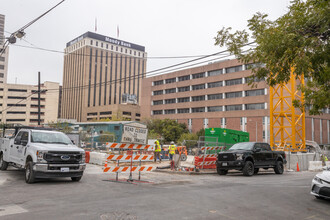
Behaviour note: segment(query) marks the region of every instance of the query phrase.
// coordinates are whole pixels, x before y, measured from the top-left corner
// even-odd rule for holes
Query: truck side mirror
[[[255,152],[260,152],[261,150],[261,148],[257,148],[256,147]]]
[[[28,142],[27,140],[22,140],[20,141],[21,145],[26,146]]]
[[[19,145],[21,144],[21,137],[16,137],[15,141],[14,139],[14,144]]]

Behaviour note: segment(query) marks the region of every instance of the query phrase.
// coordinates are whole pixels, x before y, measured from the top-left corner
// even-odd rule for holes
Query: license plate
[[[69,172],[69,168],[61,168],[61,172]]]
[[[228,166],[228,164],[226,163],[222,163],[222,166]]]

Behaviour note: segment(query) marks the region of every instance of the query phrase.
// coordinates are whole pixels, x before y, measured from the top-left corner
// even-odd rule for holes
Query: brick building
[[[86,33],[67,43],[65,51],[61,108],[61,118],[68,119],[75,119],[79,122],[83,122],[111,118],[115,116],[130,120],[140,120],[140,111],[139,102],[141,98],[141,89],[142,79],[145,75],[146,65],[146,55],[145,48],[142,46],[109,37],[90,32]]]
[[[175,119],[179,122],[187,124],[190,131],[196,132],[202,128],[213,127],[220,127],[250,132],[250,141],[264,141],[269,142],[269,88],[263,80],[256,82],[257,87],[252,88],[247,84],[248,78],[251,74],[251,70],[248,70],[248,65],[243,65],[236,60],[227,60],[193,68],[174,72],[167,74],[144,78],[142,83],[141,112],[143,118],[157,118],[162,119],[166,118]],[[321,144],[326,144],[330,143],[330,110],[326,109],[323,115],[319,116],[310,116],[306,112],[306,139],[313,140]]]

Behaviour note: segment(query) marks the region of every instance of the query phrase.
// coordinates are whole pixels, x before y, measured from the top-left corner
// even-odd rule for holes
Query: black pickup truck
[[[227,175],[228,171],[233,169],[237,170],[242,171],[245,176],[251,176],[258,173],[260,167],[266,169],[273,168],[276,174],[282,174],[284,170],[284,164],[286,164],[286,157],[284,152],[272,151],[270,145],[266,143],[250,142],[242,142],[234,145],[227,151],[218,153],[217,166],[217,171],[219,175]]]

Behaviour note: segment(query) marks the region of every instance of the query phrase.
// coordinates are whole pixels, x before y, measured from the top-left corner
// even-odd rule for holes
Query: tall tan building
[[[61,118],[68,119],[75,119],[80,122],[116,117],[120,116],[127,119],[136,120],[140,120],[140,109],[139,104],[141,97],[142,80],[145,76],[146,64],[146,59],[147,55],[143,46],[138,45],[87,31],[86,33],[67,43],[65,51],[62,94],[61,111]]]
[[[1,115],[0,122],[10,124],[16,123],[24,125],[38,125],[38,85],[11,84],[4,84],[0,86],[0,109]],[[59,83],[53,82],[44,82],[41,86],[41,99],[40,103],[41,109],[41,123],[47,123],[57,121],[58,109]]]
[[[5,51],[2,50],[4,50],[3,46],[5,39],[4,33],[5,17],[4,15],[0,14],[0,55],[1,53],[0,60],[0,84],[6,83],[7,81],[8,62],[8,55],[9,47],[7,47]]]

